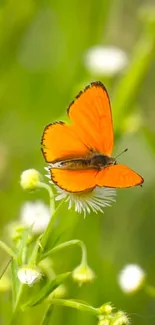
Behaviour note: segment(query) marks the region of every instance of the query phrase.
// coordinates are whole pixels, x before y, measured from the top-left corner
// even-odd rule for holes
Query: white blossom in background
[[[118,282],[123,292],[124,291],[126,293],[131,293],[136,291],[143,285],[145,278],[145,273],[143,269],[138,265],[134,264],[128,264],[130,265],[126,265],[121,271],[118,276]]]
[[[84,64],[88,71],[92,74],[100,76],[113,76],[118,73],[122,71],[127,65],[128,63],[128,59],[127,55],[124,51],[119,48],[112,46],[105,46],[97,45],[99,46],[94,46],[88,49],[84,56]]]
[[[20,220],[22,224],[31,228],[32,228],[33,233],[39,233],[43,232],[46,228],[48,224],[51,217],[51,215],[49,207],[41,201],[26,201],[21,208],[20,216]]]

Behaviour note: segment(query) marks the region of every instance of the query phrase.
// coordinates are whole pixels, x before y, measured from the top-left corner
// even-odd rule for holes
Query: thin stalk
[[[64,201],[63,199],[55,210],[46,229],[42,236],[40,243],[43,251],[43,249],[44,249],[51,234],[53,229],[53,226],[56,220],[57,216],[57,214],[61,205],[62,205]]]
[[[5,273],[7,269],[12,261],[12,257],[10,258],[9,259],[2,272],[0,275],[0,281],[1,279]]]
[[[75,245],[79,245],[81,247],[82,251],[82,263],[84,263],[84,265],[87,260],[87,253],[86,248],[84,244],[81,240],[71,240],[66,242],[65,242],[56,246],[50,250],[43,254],[41,259],[43,259],[50,255],[52,255],[52,254],[57,252],[65,248]]]
[[[47,310],[41,323],[41,325],[49,325],[51,323],[51,319],[53,310],[53,305],[50,305]]]
[[[16,255],[11,248],[2,241],[0,241],[0,246],[4,251],[5,249],[5,253],[6,251],[8,255],[10,255],[15,261],[17,259]]]
[[[63,299],[52,299],[51,302],[51,304],[62,306],[64,306],[77,309],[78,310],[86,312],[89,312],[97,316],[100,315],[99,308],[95,308],[89,305],[79,302],[73,300],[65,299],[67,300]]]
[[[55,211],[55,203],[54,196],[51,186],[50,186],[47,184],[43,182],[40,182],[39,185],[40,188],[43,188],[47,190],[49,194],[50,200],[50,205],[51,215],[52,217]]]

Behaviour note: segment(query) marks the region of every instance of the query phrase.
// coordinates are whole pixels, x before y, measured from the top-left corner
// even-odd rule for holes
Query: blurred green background
[[[68,298],[74,298],[84,300],[95,306],[111,301],[118,309],[126,311],[131,318],[133,325],[153,325],[155,321],[155,299],[150,297],[143,290],[130,296],[123,293],[119,287],[117,277],[124,264],[133,263],[139,264],[145,271],[150,284],[155,285],[155,148],[155,8],[152,0],[112,0],[61,1],[49,0],[39,1],[0,0],[0,214],[1,236],[6,242],[5,228],[8,223],[19,217],[21,205],[26,201],[40,199],[48,203],[48,196],[43,190],[32,194],[22,190],[19,183],[21,171],[30,168],[35,168],[44,175],[45,162],[40,149],[40,141],[44,127],[51,122],[57,120],[67,120],[66,109],[77,93],[86,85],[95,80],[101,80],[107,88],[111,99],[112,105],[115,139],[114,155],[127,147],[130,150],[119,158],[120,162],[128,165],[144,177],[145,181],[143,187],[118,190],[116,203],[110,208],[105,209],[105,214],[96,215],[92,213],[84,220],[83,216],[68,210],[66,204],[61,210],[60,241],[76,238],[82,239],[87,246],[89,264],[97,276],[93,283],[85,287],[68,284]],[[106,47],[110,45],[118,47],[126,53],[128,60],[127,66],[119,73],[111,75],[104,74],[100,75],[89,70],[85,64],[84,57],[86,52],[94,45]],[[96,319],[91,315],[68,309],[55,307],[52,325],[68,324],[92,325],[97,323]],[[80,251],[75,247],[57,257],[57,273],[72,269],[80,263]],[[11,305],[10,291],[1,291],[0,296],[0,324],[9,324]],[[38,324],[46,306],[42,305],[26,312],[23,317],[21,324]],[[0,251],[1,270],[7,260],[7,255]]]

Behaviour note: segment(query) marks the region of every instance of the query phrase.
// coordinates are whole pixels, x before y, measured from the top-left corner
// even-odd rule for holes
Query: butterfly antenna
[[[116,159],[124,153],[128,151],[128,148],[127,148],[125,149],[121,152],[121,153],[117,155],[114,159]]]

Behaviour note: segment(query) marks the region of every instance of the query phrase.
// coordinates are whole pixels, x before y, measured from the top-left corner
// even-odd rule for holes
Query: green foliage
[[[17,262],[24,261],[23,248],[30,239],[26,231],[18,249],[9,250],[11,237],[10,223],[20,217],[20,208],[25,201],[42,200],[49,203],[45,191],[39,190],[31,193],[22,190],[19,184],[20,174],[24,169],[34,168],[44,175],[44,161],[40,148],[41,137],[44,127],[52,121],[66,119],[66,108],[83,86],[96,79],[100,79],[108,89],[112,104],[113,120],[115,135],[115,143],[114,156],[125,148],[129,148],[128,152],[119,158],[122,163],[126,164],[143,176],[145,181],[143,187],[117,191],[117,201],[111,208],[105,209],[105,213],[96,216],[92,213],[85,218],[67,209],[67,205],[63,204],[58,211],[57,218],[59,225],[48,239],[46,253],[66,241],[76,238],[84,242],[87,248],[89,262],[97,277],[94,282],[85,287],[79,287],[68,279],[67,283],[68,297],[87,301],[90,306],[98,306],[110,300],[119,310],[125,310],[131,318],[133,325],[154,324],[154,289],[140,291],[132,295],[127,295],[120,290],[117,279],[119,272],[125,264],[132,263],[140,264],[146,273],[150,284],[154,284],[155,257],[155,220],[154,216],[155,206],[154,196],[155,174],[154,170],[155,136],[154,128],[155,114],[154,106],[155,98],[155,8],[147,7],[150,1],[101,1],[60,1],[10,0],[0,2],[0,193],[1,237],[8,245],[5,251],[1,250],[1,274],[8,261],[7,253],[13,257],[17,256],[12,265],[12,275],[14,280],[13,299],[17,296],[18,286],[16,275]],[[90,47],[98,44],[103,45],[111,44],[120,47],[127,53],[129,60],[128,67],[116,75],[112,76],[92,74],[85,66],[83,60],[84,54]],[[68,324],[92,325],[97,323],[95,318],[89,313],[82,313],[60,307],[49,307],[45,318],[44,316],[49,304],[45,302],[20,313],[18,320],[23,324]],[[66,274],[80,263],[80,256],[75,246],[51,256],[55,274]],[[10,324],[12,309],[10,297],[10,284],[4,287],[0,284],[0,324]],[[10,279],[10,268],[6,274]],[[35,284],[37,293],[39,284]],[[52,289],[53,291],[53,280],[51,276]],[[42,291],[38,297],[43,297]],[[32,291],[29,287],[28,294]]]

